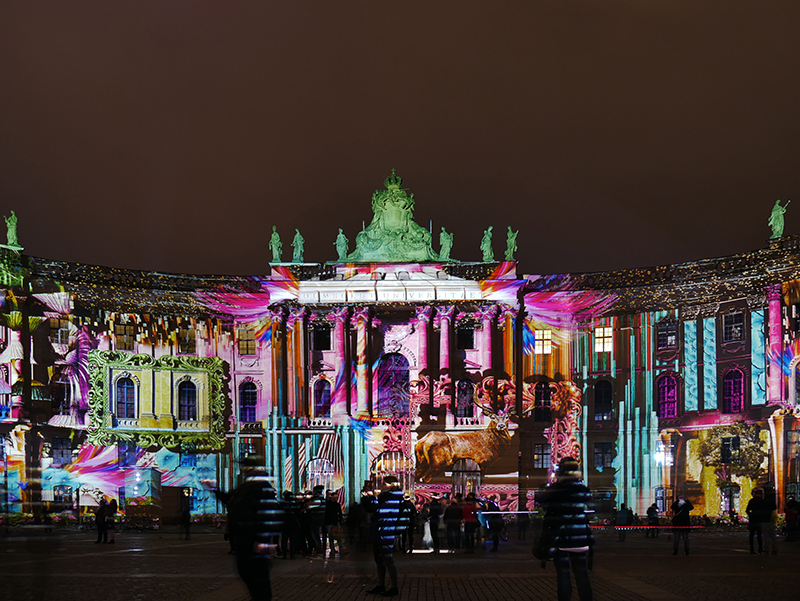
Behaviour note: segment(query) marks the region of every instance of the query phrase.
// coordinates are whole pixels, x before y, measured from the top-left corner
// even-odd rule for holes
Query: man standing
[[[446,533],[448,552],[453,553],[460,549],[461,545],[461,524],[463,517],[463,512],[458,498],[453,498],[450,502],[444,513],[444,520],[446,528]]]
[[[691,525],[690,516],[693,506],[685,497],[683,494],[679,494],[676,501],[672,505],[674,534],[673,539],[673,555],[677,555],[678,551],[680,538],[684,538],[684,549],[685,555],[689,555],[689,533]]]
[[[270,577],[270,553],[278,548],[272,543],[281,533],[283,526],[283,511],[276,497],[276,493],[267,478],[263,457],[252,455],[241,461],[240,465],[244,480],[240,487],[231,492],[227,505],[238,573],[247,587],[253,601],[271,601],[272,597]],[[209,481],[203,481],[204,486],[211,487]]]
[[[403,494],[397,478],[393,476],[386,476],[383,481],[383,485],[377,490],[362,490],[362,504],[367,512],[372,514],[370,537],[378,574],[378,584],[367,592],[370,594],[379,594],[386,597],[399,595],[397,569],[392,555],[395,538],[401,534],[408,525],[402,514]],[[385,579],[387,570],[389,574],[391,585],[389,589],[385,589]]]
[[[553,557],[557,575],[558,601],[570,601],[572,590],[570,572],[573,571],[580,601],[591,601],[593,597],[588,571],[588,554],[593,543],[593,538],[587,516],[587,508],[592,499],[591,493],[581,480],[580,464],[573,457],[564,457],[559,463],[556,482],[550,487],[544,501],[546,512],[544,517],[543,536],[547,536],[549,554]]]
[[[440,553],[439,527],[441,518],[443,513],[443,509],[439,495],[434,492],[428,510],[428,519],[433,545],[433,553]]]
[[[646,537],[654,538],[658,537],[659,515],[657,503],[653,503],[647,510],[647,518],[649,527],[646,534]]]

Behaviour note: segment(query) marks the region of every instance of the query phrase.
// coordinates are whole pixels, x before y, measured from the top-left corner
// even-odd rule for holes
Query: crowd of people
[[[226,532],[239,572],[255,601],[272,599],[269,572],[271,558],[321,557],[334,558],[348,550],[372,551],[378,580],[368,593],[392,598],[400,592],[394,554],[425,548],[435,553],[474,553],[477,547],[496,553],[507,534],[507,523],[495,497],[479,498],[475,494],[433,495],[420,507],[404,494],[396,477],[388,476],[378,483],[366,482],[359,498],[350,502],[346,519],[337,493],[318,486],[301,494],[285,490],[280,497],[269,482],[259,457],[242,461],[243,485],[228,493],[213,491],[228,509]],[[593,495],[581,480],[580,464],[573,458],[561,459],[554,481],[540,492],[533,512],[513,512],[518,540],[526,540],[529,525],[533,526],[533,551],[544,567],[552,559],[556,573],[559,600],[570,598],[573,578],[581,601],[593,599],[588,572],[591,568],[594,539],[588,518]],[[776,552],[775,539],[775,490],[755,489],[746,510],[749,519],[751,553]],[[678,555],[682,540],[684,553],[689,555],[693,504],[681,493],[670,506],[673,554]],[[654,502],[641,520],[622,504],[611,519],[624,543],[628,529],[642,523],[646,538],[656,538],[661,530],[659,508]],[[791,496],[786,503],[786,541],[797,540],[799,504]],[[101,518],[109,510],[102,506],[98,510],[98,543],[101,537]]]

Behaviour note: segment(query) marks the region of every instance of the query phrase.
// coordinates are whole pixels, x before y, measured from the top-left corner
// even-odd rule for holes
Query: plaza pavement
[[[39,600],[78,601],[246,601],[250,598],[236,574],[233,557],[218,530],[196,528],[189,541],[180,540],[176,532],[118,533],[116,545],[96,545],[92,531],[15,531],[0,535],[0,599],[15,601]],[[734,601],[748,599],[794,600],[800,596],[800,543],[779,542],[778,556],[749,554],[746,533],[705,532],[693,534],[691,555],[672,556],[672,543],[665,531],[659,539],[646,539],[641,531],[629,534],[626,542],[619,543],[612,531],[598,534],[592,579],[596,601]],[[400,576],[401,593],[396,601],[556,600],[555,573],[551,562],[544,571],[530,553],[532,541],[510,540],[502,544],[498,554],[478,549],[474,555],[417,553],[395,556]],[[347,552],[336,560],[317,559],[274,560],[273,579],[275,601],[340,601],[380,599],[365,593],[374,585],[375,569],[370,553]]]

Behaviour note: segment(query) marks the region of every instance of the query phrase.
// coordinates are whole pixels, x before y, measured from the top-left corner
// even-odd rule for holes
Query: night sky
[[[306,236],[306,261],[333,261],[337,227],[343,227],[352,245],[363,221],[371,221],[371,196],[394,167],[416,199],[415,221],[427,227],[432,220],[436,250],[441,225],[454,232],[453,258],[478,262],[482,230],[495,225],[495,255],[502,258],[507,225],[519,228],[520,273],[604,270],[688,261],[763,248],[771,233],[766,223],[774,200],[795,198],[786,215],[786,234],[800,233],[800,5],[797,0],[747,1],[716,0],[374,1],[370,2],[174,0],[6,2],[0,3],[0,213],[17,210],[20,242],[28,255],[111,266],[187,273],[268,274],[268,233],[277,224],[288,257],[295,226]]]

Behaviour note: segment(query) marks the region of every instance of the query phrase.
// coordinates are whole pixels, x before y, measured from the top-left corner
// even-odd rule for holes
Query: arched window
[[[613,416],[613,391],[611,382],[604,380],[598,380],[594,386],[594,420],[601,421],[611,420]]]
[[[179,420],[197,420],[197,392],[195,384],[190,381],[182,381],[178,387],[179,413]]]
[[[535,385],[534,392],[535,403],[534,414],[534,421],[551,422],[551,388],[549,384],[550,383],[540,382]]]
[[[318,485],[322,485],[327,490],[333,490],[334,485],[335,469],[333,464],[328,460],[324,458],[317,458],[310,461],[306,468],[306,490],[311,490]]]
[[[378,414],[386,416],[391,415],[403,415],[408,413],[409,409],[410,394],[409,383],[409,362],[401,353],[388,353],[381,358],[378,370]]]
[[[723,379],[723,402],[722,413],[738,413],[742,411],[744,407],[744,377],[742,372],[738,369],[732,369],[726,373]]]
[[[256,422],[256,408],[258,396],[257,386],[252,382],[245,382],[240,387],[240,392],[239,396],[240,404],[240,415],[239,417],[241,422]]]
[[[478,494],[481,486],[481,468],[473,459],[459,459],[454,462],[452,470],[452,494],[461,494],[465,496],[471,492]]]
[[[678,382],[675,376],[667,374],[661,377],[658,381],[658,414],[659,418],[674,418],[678,416]]]
[[[458,380],[456,387],[456,397],[455,416],[461,418],[474,418],[474,385],[472,381],[468,380]]]
[[[412,487],[414,479],[414,468],[413,461],[400,451],[386,451],[377,456],[371,467],[371,479],[376,485],[380,485],[386,476],[393,476],[397,477],[403,490],[408,490]]]
[[[318,379],[314,385],[314,417],[329,417],[331,409],[331,383],[324,379]]]
[[[59,415],[69,415],[70,411],[71,395],[71,390],[69,381],[67,377],[60,375],[51,383],[51,396],[52,402]]]
[[[116,413],[116,417],[132,419],[136,417],[135,404],[135,385],[133,381],[130,377],[127,377],[118,379],[115,387]]]

